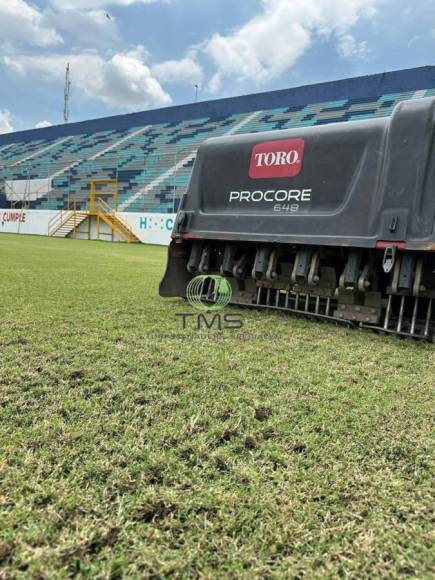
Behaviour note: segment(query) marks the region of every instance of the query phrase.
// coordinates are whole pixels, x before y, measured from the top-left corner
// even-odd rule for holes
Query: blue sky
[[[310,0],[0,0],[0,132],[32,128],[41,124],[57,124],[62,122],[64,69],[67,62],[71,65],[71,96],[70,121],[192,102],[195,93],[194,84],[199,85],[199,99],[204,100],[270,90],[347,77],[433,64],[435,52],[435,0]]]

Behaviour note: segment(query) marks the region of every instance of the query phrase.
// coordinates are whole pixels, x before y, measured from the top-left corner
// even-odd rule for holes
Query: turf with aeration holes
[[[192,311],[185,301],[158,298],[158,284],[166,262],[166,248],[1,234],[0,249],[0,578],[59,578],[76,575],[89,578],[202,577],[408,577],[429,578],[434,571],[431,549],[431,471],[430,452],[435,380],[434,346],[300,320],[279,314],[239,310],[244,320],[243,330],[198,338],[194,329],[182,330],[176,313]]]

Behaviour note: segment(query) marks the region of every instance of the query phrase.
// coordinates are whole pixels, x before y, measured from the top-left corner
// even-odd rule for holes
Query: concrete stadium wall
[[[18,209],[0,209],[0,233],[16,233],[38,235],[48,235],[48,222],[59,212],[55,211],[35,210],[26,210],[22,211]]]
[[[143,243],[163,245],[168,245],[175,217],[175,214],[141,213],[118,212],[119,217],[128,224]],[[48,235],[48,225],[50,221],[58,212],[41,210],[20,210],[0,209],[0,233],[14,233],[38,235]],[[80,239],[88,239],[88,228],[87,224],[81,224],[76,237]],[[103,234],[109,234],[109,228],[105,229],[103,224],[101,231],[101,240],[111,241],[111,237]],[[91,239],[97,239],[97,234],[95,224],[91,224]]]

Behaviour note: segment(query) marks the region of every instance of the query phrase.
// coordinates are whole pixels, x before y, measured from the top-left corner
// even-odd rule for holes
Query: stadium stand
[[[368,118],[389,115],[397,102],[435,94],[435,67],[418,68],[303,87],[194,104],[9,134],[0,135],[0,207],[61,210],[69,207],[73,201],[78,209],[85,209],[89,199],[90,184],[92,180],[118,180],[118,211],[172,213],[177,210],[180,198],[186,190],[198,146],[205,139],[222,135],[264,131]]]

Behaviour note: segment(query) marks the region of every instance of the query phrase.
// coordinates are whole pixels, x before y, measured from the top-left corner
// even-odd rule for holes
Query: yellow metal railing
[[[125,242],[139,242],[140,240],[127,223],[118,216],[114,208],[101,198],[93,198],[92,209],[86,210],[77,210],[75,201],[71,203],[68,209],[62,209],[48,222],[48,235],[52,236],[65,225],[71,228],[66,235],[72,234],[75,238],[77,228],[83,221],[83,217],[88,216],[91,220],[91,216],[95,216],[97,221],[97,238],[100,238],[100,218],[111,228],[113,241],[113,233],[116,232]],[[90,227],[88,233],[90,236]]]
[[[118,179],[93,179],[90,184],[90,188],[89,207],[91,214],[98,210],[98,203],[101,201],[105,201],[99,196],[104,195],[109,195],[113,196],[114,208],[117,209],[118,199],[118,188],[119,184]],[[113,185],[113,190],[108,192],[109,191],[98,191],[99,187]]]
[[[77,227],[81,222],[83,220],[78,217],[88,213],[86,210],[82,211],[78,211],[76,207],[76,202],[75,200],[69,204],[69,209],[62,209],[54,216],[49,220],[48,225],[48,235],[53,236],[61,227],[65,225],[72,220],[72,227],[71,231],[75,232]]]
[[[118,233],[124,240],[128,242],[135,241],[135,242],[140,240],[136,235],[131,229],[129,225],[120,218],[112,207],[108,204],[100,197],[97,201],[97,210],[100,216],[107,222],[105,223],[109,222],[110,227]]]
[[[48,235],[51,236],[62,226],[65,221],[65,215],[69,216],[71,214],[71,210],[66,210],[62,209],[50,219],[48,223]]]
[[[98,209],[103,213],[111,213],[115,214],[115,210],[106,202],[101,198],[100,197],[97,201],[97,209]]]

